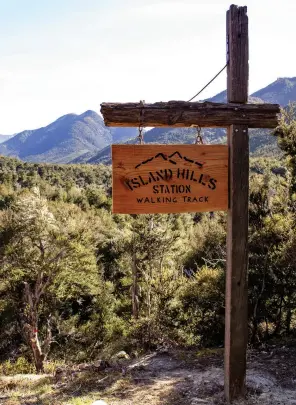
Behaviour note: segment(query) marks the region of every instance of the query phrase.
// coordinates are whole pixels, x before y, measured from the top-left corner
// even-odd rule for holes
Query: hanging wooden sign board
[[[227,210],[228,206],[228,147],[224,145],[153,145],[112,145],[113,185],[113,213],[137,214],[154,213],[171,213]]]

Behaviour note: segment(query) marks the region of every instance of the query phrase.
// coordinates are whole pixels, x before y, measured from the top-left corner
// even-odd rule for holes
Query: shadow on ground
[[[37,381],[18,381],[13,379],[9,381],[1,381],[3,394],[0,398],[0,405],[90,405],[94,400],[104,399],[108,405],[176,405],[224,405],[223,380],[223,353],[219,350],[201,354],[191,351],[177,351],[165,353],[154,353],[122,365],[121,370],[107,369],[103,372],[87,372],[71,373],[62,380],[57,382],[53,377],[44,378]],[[275,348],[271,352],[257,352],[253,351],[249,353],[248,373],[247,377],[248,397],[244,404],[253,405],[257,404],[264,405],[278,404],[283,405],[296,405],[296,348]]]

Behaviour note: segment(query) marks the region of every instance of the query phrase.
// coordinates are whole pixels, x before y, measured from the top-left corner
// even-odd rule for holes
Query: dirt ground
[[[197,352],[191,351],[174,351],[152,353],[135,360],[126,360],[117,370],[107,369],[103,372],[72,372],[58,381],[52,376],[29,376],[25,378],[18,376],[0,378],[0,405],[89,405],[100,399],[105,400],[109,405],[224,405],[223,382],[223,350]],[[248,356],[247,389],[247,399],[239,404],[254,405],[296,405],[296,347],[273,346],[264,351],[249,351]]]

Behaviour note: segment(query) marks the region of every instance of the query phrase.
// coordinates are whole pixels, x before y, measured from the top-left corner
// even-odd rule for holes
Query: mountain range
[[[13,157],[17,157],[24,161],[35,162],[62,163],[68,163],[78,161],[86,161],[100,150],[114,142],[122,142],[136,134],[136,129],[120,128],[109,128],[105,127],[102,117],[93,111],[89,110],[80,115],[74,114],[66,114],[47,126],[34,130],[26,130],[15,135],[11,138],[0,144],[0,154]]]
[[[89,110],[80,115],[68,113],[47,126],[33,130],[26,130],[12,136],[0,135],[0,154],[19,158],[23,161],[61,163],[109,163],[111,154],[111,143],[136,142],[137,128],[113,128],[105,127],[102,117],[93,111]],[[277,103],[284,107],[290,102],[296,102],[296,77],[291,78],[279,78],[274,82],[251,95],[248,100],[252,103]],[[145,143],[183,143],[188,144],[194,142],[196,130],[189,128],[177,128],[164,127],[151,129],[145,133]],[[270,135],[270,130],[250,130],[250,151],[256,155],[265,155],[277,153],[276,139]],[[225,142],[226,136],[224,129],[203,129],[203,135],[207,143],[218,143]],[[226,90],[207,100],[214,102],[226,102]]]

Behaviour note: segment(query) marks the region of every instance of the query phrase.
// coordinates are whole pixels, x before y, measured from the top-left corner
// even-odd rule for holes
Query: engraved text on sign
[[[227,210],[228,204],[228,150],[226,145],[112,145],[113,180],[113,212],[134,214],[155,213],[200,212],[205,211]]]

